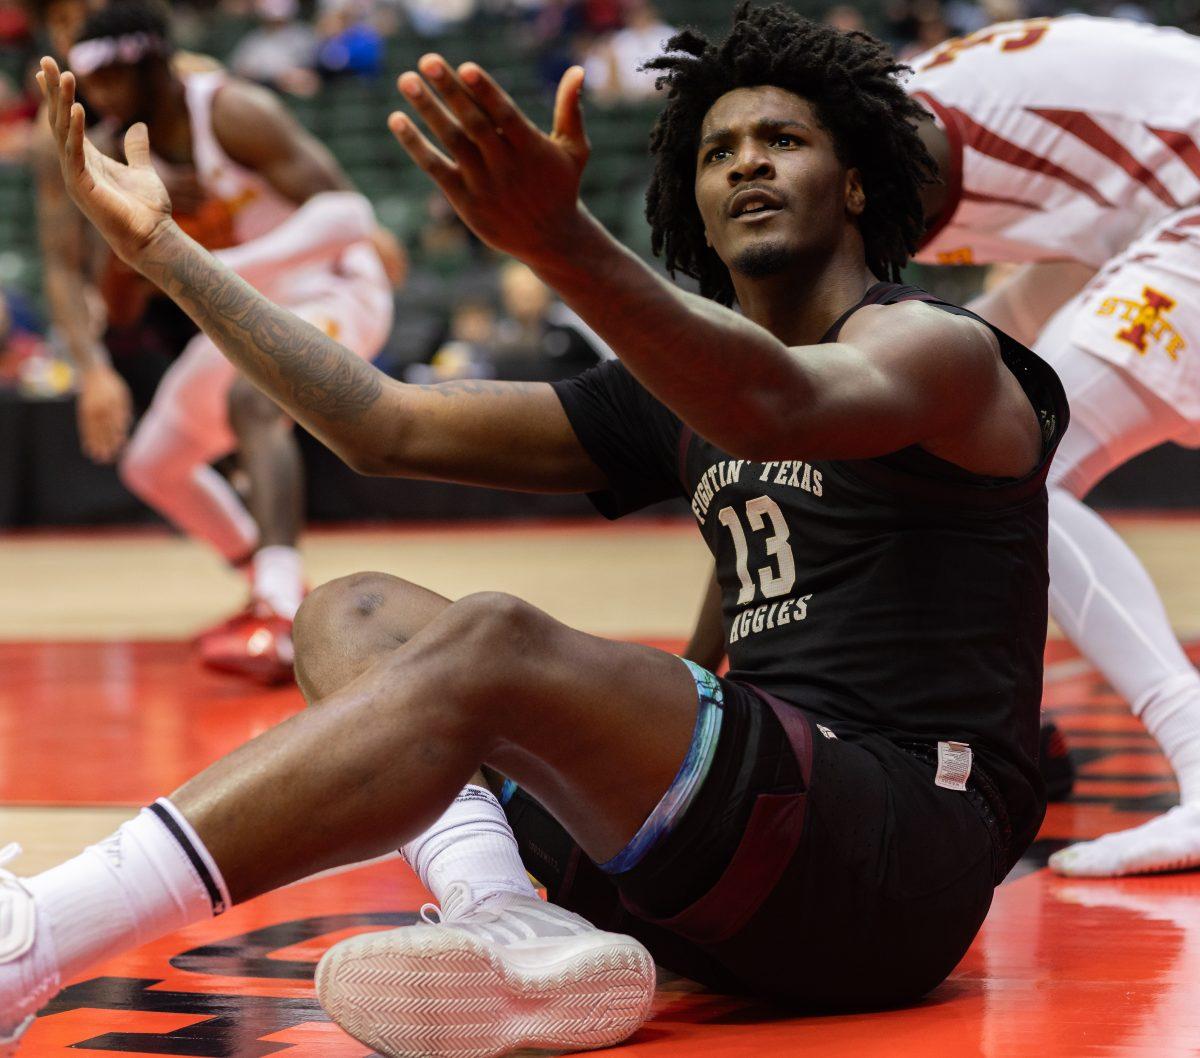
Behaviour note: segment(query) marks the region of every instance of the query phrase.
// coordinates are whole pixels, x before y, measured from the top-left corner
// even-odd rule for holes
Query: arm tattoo
[[[313,326],[269,301],[227,268],[181,239],[166,239],[150,251],[138,267],[184,309],[230,360],[288,410],[303,419],[315,416],[330,422],[355,422],[377,402],[383,393],[383,374]]]
[[[465,379],[432,384],[422,384],[411,387],[445,398],[449,398],[460,395],[486,395],[503,396],[518,393],[536,392],[543,387],[544,383],[538,383]]]

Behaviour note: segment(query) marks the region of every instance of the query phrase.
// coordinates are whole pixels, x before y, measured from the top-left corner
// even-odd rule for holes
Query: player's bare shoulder
[[[221,146],[234,160],[241,161],[243,157],[252,160],[275,140],[288,137],[294,129],[294,120],[282,102],[270,90],[232,75],[223,74],[220,88],[213,96],[211,114],[213,131]]]
[[[998,339],[988,326],[973,317],[950,313],[920,301],[910,300],[884,304],[862,305],[843,325],[840,338],[854,343],[887,344],[897,356],[934,360],[953,359],[955,373],[994,371],[1001,358]]]

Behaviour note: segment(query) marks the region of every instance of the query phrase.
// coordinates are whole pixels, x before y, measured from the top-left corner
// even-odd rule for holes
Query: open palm
[[[171,201],[151,162],[146,125],[139,123],[131,128],[125,138],[126,165],[104,155],[84,135],[84,107],[75,100],[75,78],[70,72],[60,74],[56,61],[43,57],[37,78],[47,102],[49,119],[56,143],[66,191],[121,258],[136,266],[136,259],[171,216]]]

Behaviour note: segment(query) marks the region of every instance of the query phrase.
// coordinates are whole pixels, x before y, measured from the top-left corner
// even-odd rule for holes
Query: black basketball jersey
[[[1005,798],[1017,843],[1027,844],[1041,819],[1045,801],[1035,764],[1047,619],[1047,470],[1068,418],[1066,398],[1055,372],[1027,348],[997,330],[1004,363],[1019,380],[1043,424],[1043,453],[1037,468],[1018,480],[974,475],[915,446],[876,459],[751,461],[733,458],[695,434],[614,361],[555,386],[578,437],[609,480],[609,490],[591,496],[601,513],[616,517],[672,495],[683,494],[716,561],[731,676],[805,708],[844,739],[875,734],[897,741],[965,741]],[[922,300],[955,314],[973,315],[915,288],[879,283],[832,327],[823,341],[836,341],[842,323],[862,304]]]

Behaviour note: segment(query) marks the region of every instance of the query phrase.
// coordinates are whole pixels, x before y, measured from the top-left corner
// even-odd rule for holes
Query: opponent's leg
[[[1183,805],[1146,825],[1062,850],[1051,859],[1052,867],[1064,874],[1111,875],[1178,868],[1200,864],[1200,676],[1180,647],[1150,577],[1120,536],[1080,499],[1101,477],[1137,454],[1180,434],[1188,426],[1181,416],[1121,370],[1071,343],[1069,317],[1058,317],[1042,339],[1070,397],[1074,417],[1050,474],[1050,609],[1062,629],[1138,714],[1164,750],[1179,780]]]
[[[191,780],[171,798],[171,809],[193,829],[194,838],[158,814],[143,816],[136,843],[151,847],[159,881],[141,886],[153,909],[134,909],[138,922],[178,924],[180,916],[195,916],[204,892],[211,906],[221,906],[222,881],[234,900],[242,900],[327,867],[366,859],[395,847],[432,823],[485,760],[511,775],[562,819],[593,860],[609,860],[626,845],[668,789],[691,742],[697,707],[694,679],[678,660],[660,652],[585,636],[508,596],[478,595],[453,603],[387,657],[320,704],[268,732]],[[44,898],[22,904],[13,883],[4,890],[12,921],[19,925],[37,914],[51,939],[78,929],[80,887],[58,887],[59,901],[47,908],[44,880],[27,883]],[[29,969],[48,949],[37,945],[29,952],[14,938],[10,950],[21,957],[0,966],[0,1022],[10,1026],[46,995],[27,995]],[[646,953],[635,943],[612,968],[615,980],[637,978],[630,995],[643,1005],[622,1010],[617,1025],[627,1031],[648,1008]],[[512,1033],[529,1024],[518,1019],[497,1028],[497,1046],[516,1046]],[[126,946],[148,938],[146,933],[127,929],[119,941]],[[98,865],[84,888],[99,886]]]
[[[232,377],[232,367],[203,336],[194,338],[164,377],[151,404],[132,437],[119,464],[119,473],[128,488],[189,536],[207,542],[232,564],[244,560],[258,544],[258,528],[236,492],[209,464],[232,449],[233,440],[226,429],[212,423],[214,417],[222,418],[219,405]]]
[[[253,595],[270,606],[273,612],[289,621],[294,618],[303,597],[303,577],[297,543],[303,520],[304,486],[303,463],[292,423],[269,398],[241,376],[234,381],[229,392],[229,421],[237,441],[239,461],[249,483],[248,507],[259,529],[259,547],[253,558]]]

